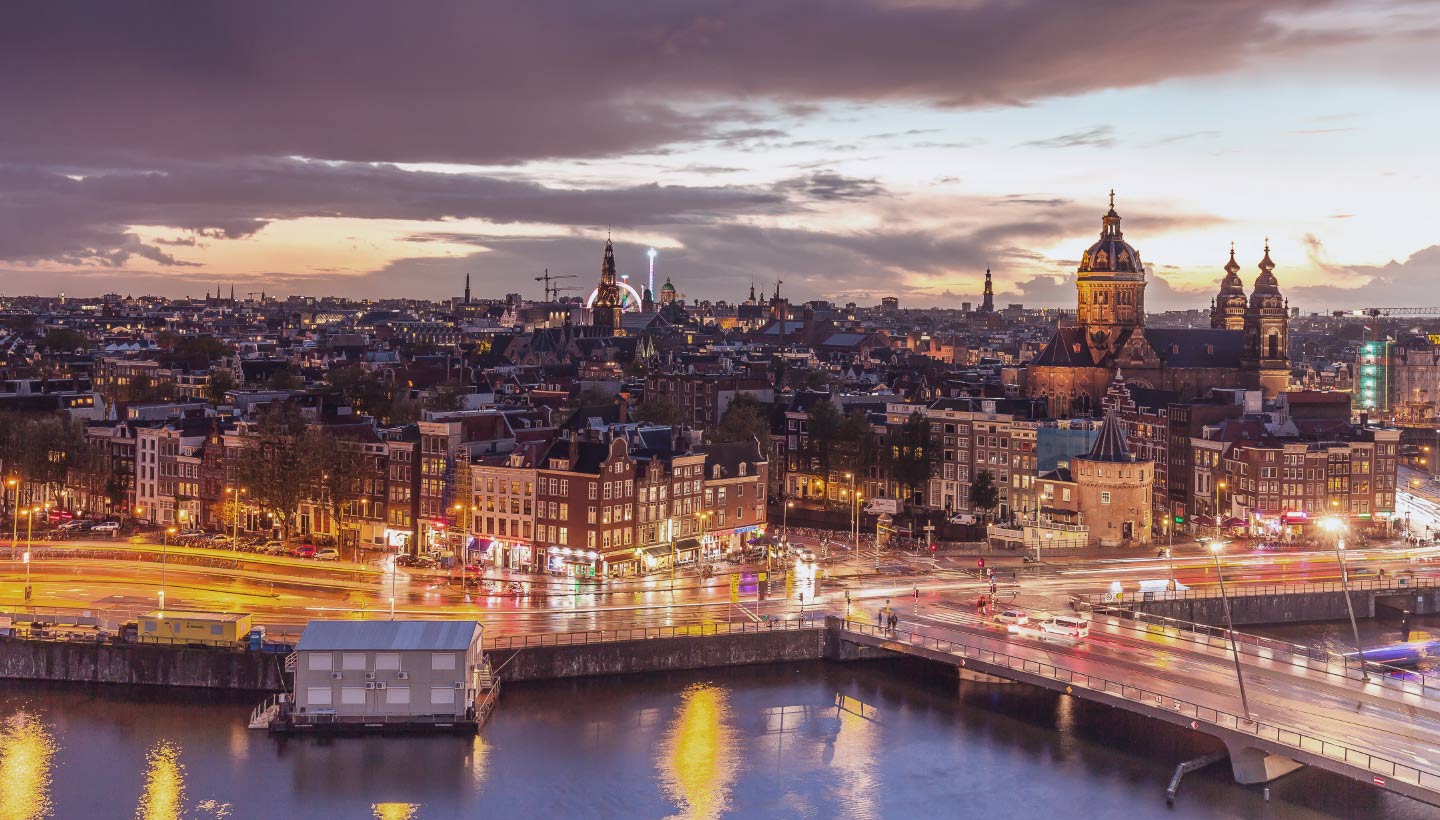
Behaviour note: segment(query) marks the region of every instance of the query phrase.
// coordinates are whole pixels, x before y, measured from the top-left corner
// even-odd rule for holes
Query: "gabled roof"
[[[1047,345],[1031,363],[1034,366],[1065,367],[1092,367],[1096,365],[1088,353],[1088,347],[1084,338],[1083,328],[1073,327],[1062,327],[1057,329],[1055,334]],[[1079,345],[1077,353],[1075,345]]]
[[[1167,368],[1238,368],[1242,365],[1243,345],[1243,331],[1206,328],[1145,328],[1144,335]]]

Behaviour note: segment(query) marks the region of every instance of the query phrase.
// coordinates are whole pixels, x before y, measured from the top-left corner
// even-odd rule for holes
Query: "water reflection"
[[[185,769],[179,758],[179,749],[168,741],[159,741],[146,755],[145,783],[135,817],[139,820],[180,820],[184,814]]]
[[[881,816],[876,805],[876,797],[882,785],[880,764],[882,753],[878,709],[857,699],[837,693],[835,714],[839,721],[839,730],[826,751],[828,766],[839,771],[835,784],[838,805],[846,807],[848,817],[869,818]]]
[[[53,810],[50,795],[51,768],[56,745],[50,731],[35,715],[23,710],[9,715],[0,726],[0,820],[34,820],[50,816]]]
[[[375,803],[372,808],[374,820],[413,820],[418,817],[419,804],[394,802]]]
[[[684,690],[677,716],[670,726],[661,747],[661,756],[658,762],[666,792],[681,810],[676,816],[688,820],[707,820],[718,817],[727,810],[737,770],[736,732],[730,722],[728,698],[726,691],[709,684],[696,684]]]

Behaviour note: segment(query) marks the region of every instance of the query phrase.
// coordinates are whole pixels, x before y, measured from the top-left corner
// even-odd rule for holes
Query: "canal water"
[[[363,819],[528,818],[983,818],[1068,820],[1156,818],[1417,818],[1437,816],[1432,809],[1323,772],[1303,770],[1272,784],[1268,803],[1259,787],[1237,787],[1222,763],[1187,777],[1175,808],[1166,810],[1163,791],[1176,763],[1216,748],[1202,736],[1074,699],[1016,685],[956,683],[916,664],[901,661],[866,664],[796,664],[507,686],[495,717],[479,737],[391,737],[278,739],[245,728],[251,701],[183,692],[0,683],[0,820],[119,818],[162,820],[221,818],[332,818]]]

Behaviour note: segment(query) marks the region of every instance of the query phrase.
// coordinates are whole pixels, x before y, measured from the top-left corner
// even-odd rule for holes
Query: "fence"
[[[1338,581],[1321,583],[1262,584],[1227,583],[1226,592],[1229,598],[1297,595],[1345,592],[1345,585]],[[1436,579],[1409,576],[1383,579],[1358,580],[1353,578],[1348,582],[1349,592],[1404,592],[1419,589],[1433,589],[1437,587]],[[1203,589],[1169,590],[1141,593],[1140,601],[1208,600],[1222,598],[1218,588]],[[1087,593],[1075,596],[1091,604],[1111,603],[1106,594]]]
[[[1188,717],[1194,721],[1268,740],[1283,746],[1316,754],[1425,789],[1440,790],[1440,774],[1411,766],[1330,740],[1183,700],[1138,686],[1068,669],[1052,664],[993,651],[961,641],[897,629],[891,630],[853,622],[845,623],[845,630],[978,661],[999,668],[1044,678],[1065,684],[1067,693],[1076,686]]]
[[[1429,697],[1440,697],[1440,676],[1416,670],[1410,670],[1376,661],[1362,661],[1357,657],[1332,652],[1322,647],[1313,647],[1247,633],[1234,632],[1235,646],[1240,652],[1355,680],[1379,684],[1389,689]],[[1223,641],[1228,650],[1230,631],[1222,627],[1196,623],[1117,606],[1092,605],[1091,612],[1116,618],[1122,627],[1129,621],[1162,629],[1165,635],[1194,641],[1194,636],[1203,636],[1207,646],[1211,639]]]
[[[806,618],[768,620],[760,622],[744,621],[740,622],[628,628],[528,635],[499,636],[485,639],[489,649],[514,649],[531,647],[580,645],[598,643],[666,638],[714,636],[732,634],[752,634],[777,631],[818,630],[823,627],[823,614],[816,613]]]

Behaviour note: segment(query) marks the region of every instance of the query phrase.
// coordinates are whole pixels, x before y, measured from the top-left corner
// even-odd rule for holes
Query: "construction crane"
[[[1374,318],[1394,316],[1398,317],[1411,316],[1440,316],[1440,307],[1394,307],[1384,308],[1372,307],[1347,310],[1339,310],[1333,311],[1332,316],[1336,318],[1355,317],[1367,317]]]
[[[563,287],[551,285],[551,282],[557,280],[578,278],[578,275],[560,275],[554,276],[550,275],[547,267],[541,277],[534,277],[535,281],[544,282],[544,294],[543,298],[548,301],[552,301],[558,298],[558,293],[562,290],[576,290],[579,288],[573,287]]]

